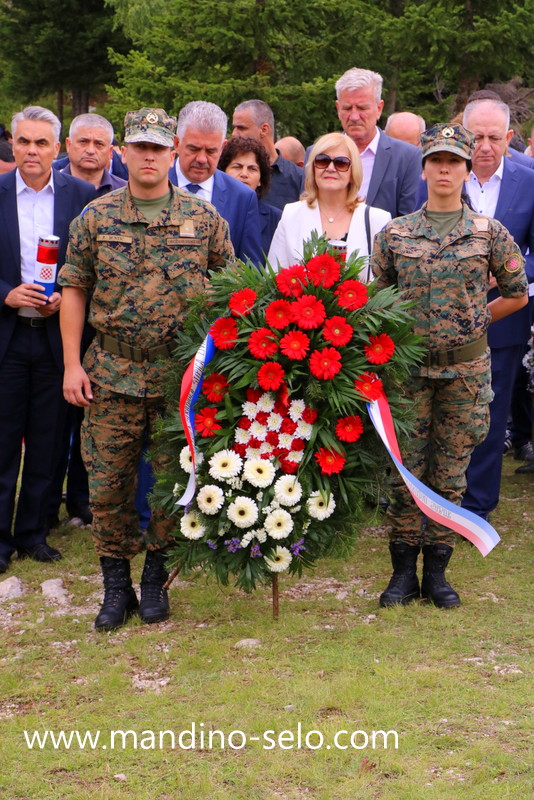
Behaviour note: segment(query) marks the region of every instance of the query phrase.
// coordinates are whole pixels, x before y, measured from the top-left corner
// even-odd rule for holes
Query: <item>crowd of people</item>
[[[326,133],[307,149],[290,135],[276,142],[272,109],[262,100],[250,99],[236,106],[230,127],[225,112],[212,102],[194,101],[183,107],[176,120],[160,108],[144,108],[127,113],[121,155],[115,150],[113,126],[97,113],[75,117],[65,141],[67,156],[59,160],[60,122],[50,110],[31,105],[12,118],[11,140],[0,143],[0,288],[0,573],[8,570],[13,554],[41,561],[58,561],[62,554],[46,542],[50,529],[57,525],[64,487],[68,517],[91,528],[106,593],[94,626],[103,631],[119,627],[136,610],[147,624],[168,618],[166,555],[174,523],[160,511],[150,511],[147,500],[159,459],[149,466],[143,457],[158,419],[164,412],[164,386],[176,331],[187,313],[189,297],[205,288],[207,271],[231,266],[234,257],[281,269],[302,258],[303,243],[315,230],[347,254],[356,251],[366,259],[360,280],[397,286],[414,299],[414,325],[427,344],[426,359],[405,389],[416,410],[415,433],[403,458],[415,475],[440,494],[487,520],[498,503],[503,450],[510,445],[524,472],[533,472],[532,403],[522,362],[529,341],[532,316],[527,280],[534,281],[534,159],[511,148],[510,111],[497,95],[486,91],[472,97],[460,119],[431,126],[410,111],[392,114],[383,132],[377,125],[383,110],[381,76],[368,70],[352,68],[336,82],[336,106],[342,132]],[[445,609],[460,604],[459,596],[443,575],[455,543],[450,530],[421,517],[405,488],[391,481],[388,515],[393,576],[379,604],[404,604],[422,596]],[[53,234],[59,238],[57,282],[49,298],[33,279],[38,241]],[[139,600],[131,583],[130,560],[146,549]],[[423,549],[423,583],[417,578],[417,557]]]

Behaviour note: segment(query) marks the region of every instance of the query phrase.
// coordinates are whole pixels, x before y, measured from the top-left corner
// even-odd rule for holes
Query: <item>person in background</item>
[[[392,138],[404,141],[417,147],[420,147],[420,140],[421,134],[426,130],[426,123],[422,116],[409,112],[394,112],[388,119],[385,126],[384,133]]]
[[[286,136],[278,140],[275,144],[276,150],[280,152],[281,156],[285,159],[292,162],[303,169],[305,162],[305,148],[298,138],[291,136]]]

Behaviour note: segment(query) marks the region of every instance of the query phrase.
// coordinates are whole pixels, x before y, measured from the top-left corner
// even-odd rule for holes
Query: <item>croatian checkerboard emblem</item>
[[[39,278],[44,281],[48,281],[52,280],[53,276],[53,270],[49,267],[45,266],[40,268]]]

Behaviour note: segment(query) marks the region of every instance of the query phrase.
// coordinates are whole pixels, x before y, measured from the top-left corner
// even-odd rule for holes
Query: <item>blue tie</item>
[[[197,194],[201,188],[201,186],[197,184],[192,183],[188,183],[185,187],[190,193]]]

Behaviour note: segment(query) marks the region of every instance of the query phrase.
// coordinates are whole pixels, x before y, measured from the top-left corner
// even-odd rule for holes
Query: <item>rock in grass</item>
[[[23,593],[23,586],[21,580],[15,576],[11,576],[0,583],[0,602],[6,601],[20,597]]]
[[[57,578],[55,579],[50,579],[46,580],[41,583],[41,589],[44,597],[50,601],[62,605],[68,604],[68,597],[61,578]]]
[[[256,648],[261,647],[261,641],[257,639],[251,638],[246,638],[236,642],[234,645],[234,648],[247,649],[251,650]]]

